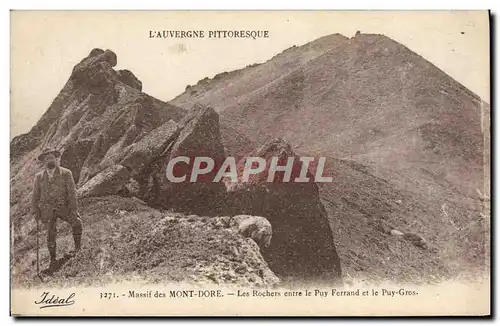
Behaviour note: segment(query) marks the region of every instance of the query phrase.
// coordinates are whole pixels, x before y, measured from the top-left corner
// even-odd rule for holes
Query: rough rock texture
[[[61,155],[60,164],[65,167],[71,170],[76,183],[78,184],[80,175],[81,169],[86,159],[89,154],[93,144],[93,140],[85,139],[83,140],[67,144],[67,145]]]
[[[142,83],[131,71],[127,70],[119,70],[118,72],[117,70],[119,80],[124,83],[140,91],[142,91]]]
[[[80,198],[87,197],[97,197],[115,194],[119,193],[123,189],[127,183],[129,179],[129,170],[125,167],[121,165],[113,165],[98,174],[78,189],[77,193]]]
[[[165,207],[172,207],[179,211],[208,214],[222,212],[226,201],[226,191],[222,182],[212,182],[218,167],[222,164],[225,158],[225,152],[221,140],[217,113],[211,107],[195,107],[191,113],[179,122],[182,129],[178,137],[169,149],[157,163],[154,175],[159,186],[158,196],[154,201],[159,205]],[[209,157],[215,161],[215,168],[209,173],[197,177],[196,182],[190,182],[195,157]],[[176,164],[172,174],[176,177],[186,176],[185,182],[174,183],[167,180],[166,171],[168,162],[179,156],[184,156],[190,159],[190,164],[182,163]]]
[[[200,177],[197,182],[189,182],[195,157],[204,156],[215,159],[218,166],[226,156],[221,142],[218,121],[218,115],[213,109],[206,107],[197,107],[177,123],[171,120],[166,122],[148,133],[141,139],[125,147],[127,142],[121,141],[116,137],[111,136],[96,138],[91,151],[83,167],[88,169],[85,173],[81,173],[84,177],[93,175],[98,171],[115,164],[119,164],[129,169],[130,182],[135,184],[139,189],[135,194],[155,206],[174,209],[178,211],[189,213],[208,214],[221,212],[225,203],[225,186],[221,183],[211,183],[215,172]],[[174,183],[168,180],[166,176],[166,168],[169,161],[178,156],[187,156],[191,160],[189,165],[183,163],[176,165],[174,176],[181,176],[186,175],[186,182]],[[111,187],[105,194],[118,193],[116,187]],[[104,139],[115,139],[115,143],[108,144]],[[125,124],[117,120],[114,125],[120,125]],[[104,181],[101,176],[92,186],[97,182]],[[120,130],[117,126],[111,130]],[[85,188],[86,182],[80,182]],[[120,179],[121,184],[125,181]]]
[[[148,134],[139,141],[130,145],[124,149],[122,153],[120,153],[123,158],[119,159],[122,165],[126,166],[139,173],[145,169],[165,151],[178,134],[178,126],[174,121],[170,120]]]
[[[239,213],[264,216],[271,222],[273,232],[270,247],[262,249],[263,254],[273,271],[286,280],[312,280],[327,283],[339,282],[341,278],[341,266],[334,242],[326,211],[320,200],[318,186],[315,182],[299,183],[282,182],[283,172],[277,172],[274,182],[267,182],[268,171],[252,176],[247,183],[242,180],[242,174],[245,158],[238,162],[238,183],[228,183],[229,195],[233,213]],[[281,139],[273,139],[252,152],[248,156],[265,158],[269,167],[271,157],[280,157],[279,165],[284,165],[289,157],[295,157],[295,162],[292,169],[292,180],[299,176],[301,168],[297,157],[288,143]],[[313,180],[313,175],[309,170],[308,177]]]
[[[88,57],[84,59],[73,68],[72,77],[76,83],[84,83],[92,93],[97,93],[104,92],[108,87],[113,85],[119,77],[113,68],[117,63],[117,57],[115,53],[109,50],[103,51],[99,49],[93,49]]]

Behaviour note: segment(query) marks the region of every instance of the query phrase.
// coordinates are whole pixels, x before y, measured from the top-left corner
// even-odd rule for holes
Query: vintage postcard
[[[489,12],[483,11],[20,11],[11,11],[11,134],[10,145],[11,315],[21,316],[490,316],[490,157]]]

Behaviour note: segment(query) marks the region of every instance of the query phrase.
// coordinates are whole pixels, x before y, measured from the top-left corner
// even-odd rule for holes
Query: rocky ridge
[[[291,275],[298,282],[304,281],[307,274],[303,268],[310,268],[315,276],[324,274],[324,282],[338,282],[341,276],[340,268],[327,218],[318,199],[317,188],[298,189],[294,186],[271,191],[290,202],[304,195],[302,211],[274,211],[275,218],[269,218],[271,212],[241,206],[231,199],[223,182],[189,182],[192,165],[175,173],[188,174],[188,182],[172,183],[166,179],[166,165],[172,159],[179,156],[207,156],[213,158],[218,167],[227,155],[222,139],[218,114],[212,107],[195,105],[189,112],[158,100],[141,92],[142,84],[129,70],[113,70],[118,61],[116,55],[110,50],[93,49],[89,55],[76,65],[68,81],[42,118],[29,133],[14,138],[11,144],[12,185],[11,198],[15,279],[20,282],[33,275],[33,257],[27,261],[19,259],[19,254],[32,247],[28,234],[33,234],[34,224],[30,214],[29,197],[31,190],[31,177],[39,168],[35,159],[44,148],[53,147],[62,150],[61,165],[71,170],[78,185],[81,211],[86,229],[84,262],[63,263],[56,275],[74,276],[80,282],[91,276],[104,277],[102,266],[108,264],[115,275],[142,271],[147,276],[157,277],[158,265],[173,270],[186,270],[188,280],[203,280],[214,283],[234,283],[250,285],[272,285]],[[307,257],[307,250],[313,250],[327,236],[327,248],[335,254],[335,263],[322,262],[324,253],[309,258],[306,267],[299,267],[298,261],[287,265],[279,258],[282,251],[292,258],[294,250],[301,250],[302,259]],[[255,219],[256,214],[270,221],[274,232],[268,252],[259,246],[259,232],[242,232],[241,225]],[[318,210],[311,213],[313,224],[306,218],[300,224],[303,231],[284,235],[295,230],[285,226],[291,221],[299,221],[302,213],[306,217],[309,209]],[[232,223],[220,223],[239,214],[248,214],[248,218]],[[101,257],[100,269],[92,271],[91,266],[96,257]],[[199,257],[190,257],[191,245],[200,249]],[[321,237],[315,238],[308,232],[315,232],[316,228],[321,228]],[[104,241],[106,231],[114,234],[113,241]],[[299,247],[292,246],[291,238],[302,241]],[[187,254],[174,259],[177,249]],[[68,246],[66,234],[61,248]],[[193,270],[186,260],[196,262]],[[74,268],[74,263],[81,268],[81,272]],[[132,210],[122,208],[132,205]]]

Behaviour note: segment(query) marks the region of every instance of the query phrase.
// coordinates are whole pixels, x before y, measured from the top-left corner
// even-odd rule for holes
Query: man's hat
[[[46,155],[52,154],[56,157],[60,157],[61,153],[61,152],[55,149],[47,148],[38,156],[38,160],[42,161]]]

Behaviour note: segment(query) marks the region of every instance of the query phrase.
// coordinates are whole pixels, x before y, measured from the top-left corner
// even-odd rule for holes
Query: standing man
[[[56,223],[59,218],[71,224],[75,249],[72,253],[73,255],[80,250],[81,246],[82,224],[77,211],[77,200],[76,187],[71,170],[59,166],[58,158],[62,155],[59,151],[52,149],[46,149],[37,157],[44,165],[46,169],[36,174],[34,183],[32,201],[32,206],[36,220],[41,219],[42,223],[47,224],[47,244],[50,257],[50,263],[49,270],[54,270],[56,261],[56,244],[57,228]]]

